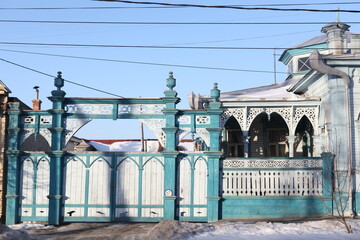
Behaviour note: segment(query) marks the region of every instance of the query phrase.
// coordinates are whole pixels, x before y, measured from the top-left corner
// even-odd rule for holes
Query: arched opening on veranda
[[[225,125],[224,124],[224,129],[222,139],[223,139],[222,144],[222,151],[224,151],[226,155],[226,157],[244,157],[244,142],[242,130],[237,120],[232,116],[227,120],[227,121]]]
[[[313,140],[314,130],[312,125],[308,118],[304,115],[299,122],[296,128],[295,135],[294,157],[311,157],[313,156],[314,148]]]
[[[256,117],[251,124],[249,131],[249,157],[289,157],[289,148],[287,139],[289,135],[289,130],[287,125],[283,118],[279,114],[274,112],[269,115],[267,113],[263,112]]]

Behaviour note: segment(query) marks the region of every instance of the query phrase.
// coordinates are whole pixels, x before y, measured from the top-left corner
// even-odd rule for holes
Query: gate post
[[[210,117],[210,121],[211,127],[206,128],[210,135],[210,151],[205,153],[208,157],[208,198],[208,221],[211,222],[218,221],[220,214],[219,202],[221,198],[220,195],[220,158],[223,154],[220,150],[220,139],[222,128],[220,128],[220,116],[223,112],[221,108],[221,102],[217,101],[220,96],[220,91],[218,88],[218,84],[214,82],[214,86],[211,92],[212,102],[209,103],[210,109],[207,110],[207,113]]]
[[[52,132],[52,142],[51,149],[52,151],[48,154],[50,158],[50,184],[49,195],[47,196],[49,200],[49,207],[48,222],[49,224],[58,225],[62,222],[62,207],[63,173],[63,157],[64,153],[63,149],[64,141],[64,135],[65,129],[63,128],[64,103],[63,105],[65,93],[61,88],[62,88],[64,84],[64,80],[62,78],[60,71],[57,76],[54,80],[54,84],[57,88],[57,90],[52,91],[52,97],[48,97],[53,103],[53,108],[49,111],[52,116],[52,127],[48,129]]]
[[[165,115],[166,126],[162,128],[165,134],[165,151],[162,153],[164,157],[164,220],[170,220],[175,219],[176,215],[176,183],[177,175],[176,161],[178,153],[176,150],[177,145],[176,137],[176,133],[178,129],[176,120],[176,116],[178,112],[178,109],[176,109],[176,105],[180,100],[177,96],[177,92],[173,89],[176,85],[176,80],[173,76],[172,72],[169,73],[169,78],[166,79],[168,90],[164,91],[165,96],[162,99],[166,105],[163,110],[163,114]]]
[[[6,208],[6,224],[9,225],[15,224],[18,222],[19,214],[19,205],[20,181],[19,177],[20,173],[20,158],[19,143],[20,121],[20,117],[21,111],[19,102],[9,102],[10,109],[8,110],[9,116],[8,141],[8,146],[7,157],[8,161],[7,180]]]
[[[176,160],[178,153],[179,152],[174,151],[171,151],[167,152],[162,152],[163,157],[164,155],[165,164],[164,171],[165,169],[164,176],[164,219],[167,220],[171,220],[175,219],[176,215],[176,184],[178,184],[176,181],[177,177],[176,176]]]

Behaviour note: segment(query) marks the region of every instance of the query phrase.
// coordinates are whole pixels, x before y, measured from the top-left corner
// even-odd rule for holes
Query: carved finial
[[[211,96],[213,100],[213,102],[217,102],[217,101],[220,96],[220,90],[218,88],[218,83],[216,82],[215,81],[213,89],[211,91]]]
[[[57,76],[54,80],[54,84],[57,89],[57,90],[52,91],[52,95],[58,97],[64,97],[66,93],[62,90],[61,89],[64,85],[64,79],[62,77],[62,72],[60,71],[58,71]]]
[[[166,84],[169,89],[169,90],[173,90],[173,89],[176,85],[176,80],[177,79],[173,78],[173,73],[171,70],[169,73],[169,77],[168,79],[167,77]]]

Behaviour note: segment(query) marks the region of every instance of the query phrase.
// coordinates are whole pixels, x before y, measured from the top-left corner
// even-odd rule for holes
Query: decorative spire
[[[57,97],[63,97],[67,94],[62,90],[61,89],[64,85],[64,79],[62,77],[62,73],[63,72],[59,71],[57,76],[54,80],[54,86],[58,89],[53,91],[52,92],[52,96]]]
[[[339,23],[340,21],[340,11],[339,13],[340,7],[337,7],[337,11],[338,9],[337,13],[336,22]]]
[[[173,89],[176,85],[176,80],[177,79],[173,78],[173,73],[171,70],[169,73],[169,78],[166,79],[166,86],[170,89],[168,90],[173,90]]]

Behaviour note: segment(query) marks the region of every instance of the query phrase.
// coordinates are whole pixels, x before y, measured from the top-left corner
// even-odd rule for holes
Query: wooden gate
[[[159,221],[163,220],[164,211],[163,208],[164,170],[164,161],[162,156],[154,154],[150,155],[146,154],[103,154],[99,156],[98,154],[78,154],[66,157],[64,187],[64,222],[85,221],[114,221],[127,220],[150,221]]]
[[[177,202],[177,216],[180,220],[193,221],[207,221],[207,184],[208,180],[207,175],[208,169],[206,157],[193,154],[183,154],[178,158],[177,181],[177,191],[178,195]]]

